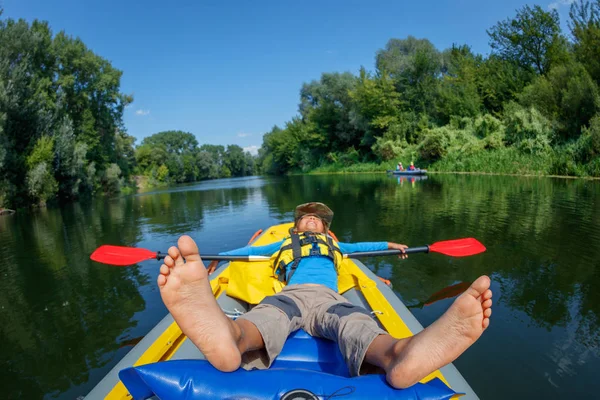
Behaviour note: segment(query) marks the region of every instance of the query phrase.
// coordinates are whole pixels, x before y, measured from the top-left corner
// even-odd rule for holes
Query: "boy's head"
[[[333,211],[323,203],[315,202],[310,202],[297,206],[295,210],[295,224],[294,229],[299,232],[310,231],[322,233],[326,233],[329,229],[333,218]]]

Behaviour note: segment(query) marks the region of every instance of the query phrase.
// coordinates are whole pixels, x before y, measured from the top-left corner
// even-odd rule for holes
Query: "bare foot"
[[[395,388],[406,388],[416,383],[434,371],[453,361],[477,340],[489,325],[491,313],[492,295],[489,276],[481,276],[461,295],[457,298],[450,308],[436,321],[420,333],[410,338],[396,342],[393,349],[394,359],[386,369],[388,382]]]
[[[170,248],[162,266],[157,281],[163,301],[184,334],[200,349],[210,363],[217,369],[227,372],[235,370],[240,366],[241,356],[234,338],[232,323],[222,311],[215,300],[209,283],[207,271],[201,260],[198,249],[194,241],[188,236],[181,236],[178,241],[178,248],[174,246]]]

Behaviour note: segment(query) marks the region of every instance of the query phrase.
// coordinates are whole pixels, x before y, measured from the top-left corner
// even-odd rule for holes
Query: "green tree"
[[[438,79],[443,67],[441,54],[428,39],[417,39],[411,35],[404,39],[390,39],[383,50],[379,50],[376,55],[376,68],[379,73],[389,73],[396,83],[397,90],[410,108],[418,114],[422,112],[430,114],[432,110]]]
[[[580,135],[582,127],[588,126],[589,122],[599,109],[600,103],[598,88],[584,67],[579,63],[573,62],[567,65],[560,65],[555,67],[545,76],[538,77],[532,84],[525,88],[520,97],[520,103],[527,107],[536,107],[549,120],[553,122],[556,132],[565,139],[575,138]]]
[[[444,52],[445,66],[445,71],[440,83],[438,95],[436,99],[436,114],[438,121],[442,124],[446,124],[450,122],[450,118],[454,116],[461,117],[476,117],[482,111],[483,103],[479,91],[478,78],[481,72],[480,67],[482,61],[481,57],[475,56],[467,45],[457,46],[453,45],[452,48]]]
[[[245,176],[246,172],[245,168],[246,166],[246,162],[244,152],[240,146],[236,145],[228,145],[224,155],[224,165],[227,166],[232,176]]]
[[[487,32],[490,38],[490,45],[494,53],[504,59],[514,62],[522,68],[533,71],[539,74],[546,74],[554,64],[563,62],[568,56],[566,40],[561,33],[559,17],[557,10],[545,11],[538,5],[531,7],[527,5],[518,10],[515,18],[499,22]]]
[[[600,0],[593,2],[581,0],[572,4],[569,12],[570,18],[569,25],[573,39],[573,48],[576,59],[583,64],[596,83],[600,85]]]
[[[142,145],[148,145],[156,147],[163,147],[170,154],[183,154],[187,152],[193,152],[197,150],[198,142],[195,136],[191,133],[180,131],[164,131],[152,135],[143,139],[142,141]]]
[[[492,55],[484,61],[479,70],[479,75],[478,90],[485,109],[492,114],[499,114],[503,111],[504,105],[516,99],[523,89],[535,76],[533,72],[520,68],[515,62],[503,59],[496,55]]]
[[[0,195],[10,205],[21,206],[58,197],[71,198],[83,192],[101,188],[106,169],[117,163],[123,175],[128,176],[133,153],[133,140],[125,134],[122,119],[123,108],[132,98],[119,92],[121,72],[113,68],[110,63],[87,48],[81,40],[72,38],[61,32],[54,37],[47,22],[34,21],[30,24],[23,20],[0,19],[0,110],[2,157],[0,165]],[[52,156],[46,161],[32,164],[27,162],[42,137],[52,138]]]
[[[320,140],[314,144],[314,148],[326,144],[328,150],[360,144],[363,133],[356,130],[351,121],[351,99],[349,92],[356,86],[356,78],[350,73],[323,73],[320,80],[303,84],[300,93],[300,103],[299,110],[303,121],[312,123],[317,135],[327,139],[324,142]]]
[[[393,129],[400,121],[400,110],[402,103],[400,95],[395,89],[394,82],[386,72],[379,73],[373,77],[362,67],[360,71],[355,88],[349,92],[350,96],[353,100],[352,107],[353,111],[352,115],[352,119],[357,129],[365,132],[361,144],[370,148],[375,142],[376,138],[381,136]],[[405,136],[394,139],[405,140]]]

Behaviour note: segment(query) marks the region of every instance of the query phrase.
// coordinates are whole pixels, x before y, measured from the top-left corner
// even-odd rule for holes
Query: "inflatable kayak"
[[[409,389],[397,390],[388,385],[383,374],[374,374],[351,378],[336,343],[320,338],[315,338],[300,330],[290,334],[281,353],[268,370],[247,371],[241,368],[234,372],[224,373],[213,368],[204,358],[201,352],[185,336],[169,314],[160,322],[116,365],[85,398],[115,400],[156,398],[163,399],[268,399],[286,400],[299,399],[319,400],[342,396],[346,399],[448,399],[452,398],[479,399],[455,367],[450,364],[431,374]],[[360,261],[353,259],[344,259],[339,276],[339,292],[352,303],[365,307],[385,330],[395,337],[404,338],[415,334],[424,329],[397,296]],[[233,318],[246,312],[266,296],[278,292],[281,288],[273,283],[270,261],[250,262],[229,262],[218,268],[211,276],[211,286],[218,303],[227,315]],[[281,240],[288,235],[291,223],[271,227],[254,235],[249,243],[259,246]]]
[[[393,175],[398,175],[402,176],[404,175],[408,176],[415,175],[426,175],[427,171],[428,170],[422,169],[417,169],[412,171],[408,170],[401,171],[399,170],[389,170],[386,172],[391,173],[395,174]]]

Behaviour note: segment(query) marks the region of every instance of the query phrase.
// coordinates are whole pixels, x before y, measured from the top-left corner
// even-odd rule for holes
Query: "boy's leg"
[[[302,312],[296,301],[294,290],[284,289],[284,291],[276,295],[268,296],[258,305],[249,312],[237,318],[236,323],[244,330],[238,347],[242,354],[242,367],[246,369],[264,369],[269,367],[281,351],[290,333],[300,328],[302,321]],[[254,336],[250,338],[245,338],[246,332]]]
[[[217,369],[227,372],[239,369],[243,353],[265,347],[262,333],[251,318],[257,313],[264,329],[286,321],[279,317],[280,312],[271,313],[274,317],[259,312],[261,306],[234,321],[225,315],[214,298],[206,269],[202,262],[195,242],[188,236],[182,236],[178,241],[178,247],[171,247],[161,267],[157,281],[163,301],[183,332],[202,352],[208,361]],[[284,340],[288,336],[286,329]],[[271,327],[270,332],[276,330]]]
[[[336,341],[347,365],[351,376],[356,376],[360,375],[368,348],[376,338],[388,334],[377,323],[365,308],[352,304],[342,296],[330,289],[323,288],[315,295],[318,304],[314,308],[313,314],[308,318],[307,329],[311,335]]]
[[[404,388],[413,385],[434,371],[453,361],[477,340],[489,325],[489,317],[491,316],[492,294],[490,288],[490,279],[486,276],[481,276],[462,294],[442,316],[431,325],[416,335],[405,339],[395,339],[388,335],[382,335],[373,340],[366,353],[365,360],[384,369],[389,383],[396,388]]]

